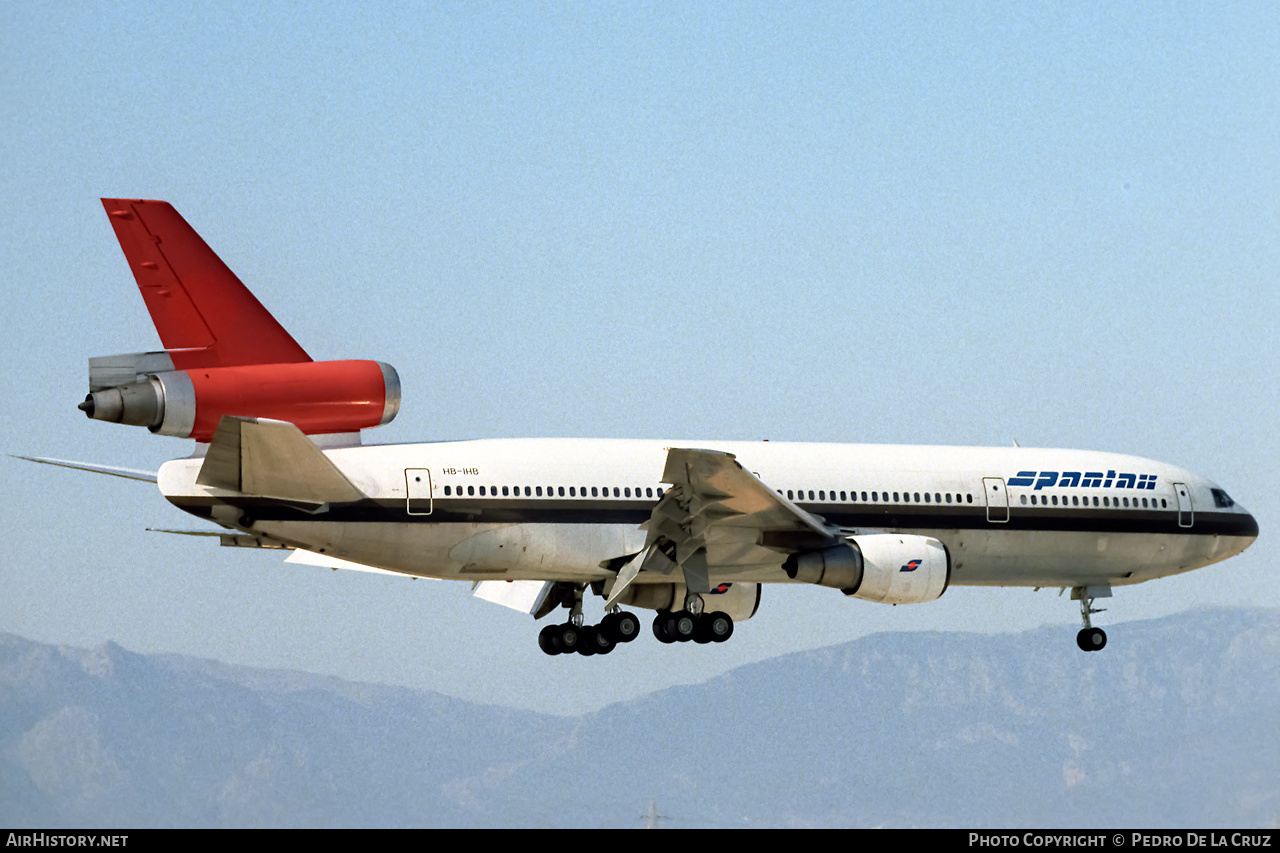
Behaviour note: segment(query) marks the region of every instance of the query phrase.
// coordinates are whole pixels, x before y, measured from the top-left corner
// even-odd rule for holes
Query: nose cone
[[[1258,524],[1254,516],[1241,508],[1242,516],[1240,536],[1247,538],[1248,540],[1244,547],[1248,547],[1257,537],[1259,533],[1259,529]]]
[[[1241,506],[1236,505],[1229,527],[1222,532],[1220,541],[1225,544],[1229,550],[1224,556],[1218,559],[1223,559],[1240,554],[1253,544],[1259,533],[1259,527],[1256,518]]]

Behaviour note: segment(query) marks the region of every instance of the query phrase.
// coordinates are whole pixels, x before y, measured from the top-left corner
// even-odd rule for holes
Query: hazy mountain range
[[[1111,643],[1102,653],[1082,654],[1060,626],[1007,635],[891,633],[748,665],[699,685],[675,687],[573,719],[482,705],[423,691],[353,683],[303,673],[254,670],[172,655],[137,655],[110,642],[91,651],[45,645],[0,633],[0,825],[42,827],[531,826],[638,827],[651,798],[668,826],[1259,827],[1280,822],[1280,610],[1212,609],[1114,626]]]

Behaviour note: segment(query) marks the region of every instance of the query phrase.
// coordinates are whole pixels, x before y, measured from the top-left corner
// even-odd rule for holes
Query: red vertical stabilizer
[[[209,367],[308,362],[311,358],[169,203],[155,200],[101,199],[164,346],[178,370]]]

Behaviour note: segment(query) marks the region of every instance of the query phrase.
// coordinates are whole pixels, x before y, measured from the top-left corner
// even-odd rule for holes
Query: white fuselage
[[[699,448],[733,453],[741,465],[803,509],[852,534],[877,531],[926,535],[944,543],[952,558],[951,584],[1014,586],[1126,585],[1206,566],[1242,552],[1257,536],[1257,522],[1213,483],[1187,470],[1137,457],[1076,450],[738,442],[552,439],[494,439],[328,449],[325,454],[368,500],[315,510],[196,485],[202,458],[177,459],[161,468],[158,485],[171,502],[190,513],[294,547],[396,572],[427,577],[475,580],[555,580],[585,583],[610,577],[609,561],[639,552],[645,544],[644,524],[666,485],[660,482],[668,448]],[[734,570],[734,581],[784,582],[783,553],[760,546],[750,568]]]

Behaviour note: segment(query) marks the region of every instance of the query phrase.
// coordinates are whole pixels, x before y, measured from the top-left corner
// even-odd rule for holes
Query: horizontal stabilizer
[[[157,473],[148,471],[50,458],[21,456],[20,455],[12,457],[38,463],[51,465],[136,480],[157,483]]]
[[[364,496],[296,425],[284,421],[224,416],[219,423],[196,481],[200,485],[293,503],[317,506],[330,503],[346,503],[361,500]]]

